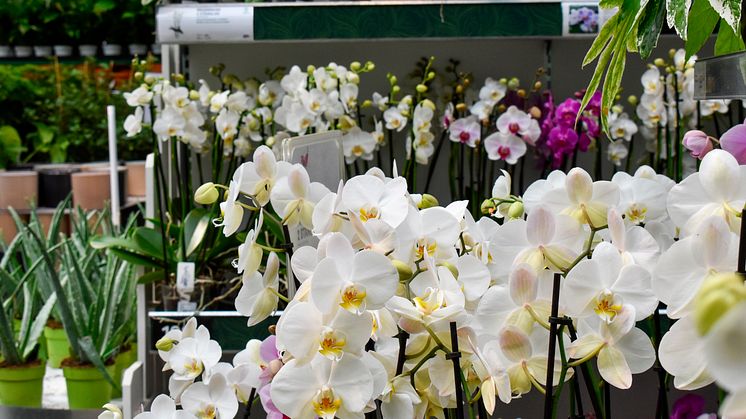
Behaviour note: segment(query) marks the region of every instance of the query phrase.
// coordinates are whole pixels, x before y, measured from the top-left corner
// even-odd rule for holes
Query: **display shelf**
[[[237,43],[261,41],[307,41],[373,39],[415,39],[529,37],[547,38],[562,36],[562,7],[560,1],[461,1],[439,2],[410,0],[402,1],[268,3],[226,3],[174,4],[161,7],[158,11],[158,32],[162,43],[184,44],[199,43]],[[171,25],[174,10],[181,19],[191,19],[202,24],[211,18],[213,24],[224,18],[225,27],[251,21],[253,15],[253,28],[243,28],[254,35],[238,38],[229,30],[222,34],[213,31],[197,39],[187,36],[171,36],[174,29],[179,30],[180,24]],[[226,16],[236,16],[238,7],[245,18],[232,20]]]

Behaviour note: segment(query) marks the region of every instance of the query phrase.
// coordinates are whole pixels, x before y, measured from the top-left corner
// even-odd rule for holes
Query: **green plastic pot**
[[[69,342],[66,334],[63,328],[56,328],[44,327],[44,335],[46,339],[46,347],[49,365],[55,368],[60,368],[61,362],[71,355]]]
[[[133,343],[129,349],[125,351],[118,354],[115,361],[116,371],[114,377],[114,381],[121,384],[123,375],[123,373],[133,362],[137,360],[137,347]],[[121,392],[121,388],[112,388],[112,398],[119,398],[122,396]]]
[[[4,367],[0,368],[0,405],[10,406],[41,407],[43,388],[43,380],[46,366],[43,361],[37,364]]]
[[[82,366],[63,366],[63,374],[66,381],[68,402],[70,409],[99,409],[105,404],[110,402],[112,398],[112,387],[103,374],[94,365],[84,365]],[[116,365],[114,363],[106,367],[107,372],[113,377],[116,371]]]

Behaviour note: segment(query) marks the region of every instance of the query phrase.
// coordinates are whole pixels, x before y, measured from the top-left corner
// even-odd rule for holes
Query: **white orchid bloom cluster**
[[[173,372],[170,384],[171,397],[196,416],[232,417],[239,402],[251,402],[251,394],[257,394],[270,417],[315,418],[356,418],[377,408],[385,419],[444,417],[444,410],[456,407],[457,386],[493,414],[498,400],[507,403],[534,388],[544,392],[550,364],[553,386],[574,378],[574,367],[594,361],[602,379],[616,388],[629,389],[633,376],[652,368],[657,354],[650,338],[635,324],[657,313],[659,302],[666,303],[668,316],[678,320],[659,342],[658,359],[680,389],[694,389],[716,381],[733,393],[721,413],[743,417],[744,369],[743,337],[746,294],[742,278],[733,279],[741,209],[746,201],[746,169],[724,150],[713,150],[704,157],[700,170],[678,184],[644,166],[633,175],[619,173],[610,181],[595,181],[581,168],[555,172],[531,185],[522,197],[512,196],[506,173],[497,180],[492,194],[510,204],[493,213],[512,213],[500,224],[490,216],[475,220],[461,200],[442,208],[430,198],[409,194],[403,177],[387,177],[377,167],[340,185],[336,193],[310,181],[304,167],[276,161],[270,149],[260,146],[253,159],[236,170],[224,203],[223,232],[234,235],[246,210],[259,213],[235,264],[244,281],[235,306],[255,324],[271,315],[281,300],[286,303],[274,335],[263,342],[252,340],[232,364],[219,363],[220,349],[205,329],[192,322],[161,340],[161,355]],[[318,245],[297,248],[288,263],[300,285],[296,293],[284,296],[279,285],[279,257],[272,251],[264,258],[263,224],[269,222],[304,226],[320,239]],[[549,360],[553,278],[559,274],[558,318],[565,319]],[[458,341],[460,377],[454,377],[451,337]],[[173,405],[162,397],[157,409],[171,409]],[[241,203],[240,195],[252,198],[257,207]],[[449,334],[451,321],[457,325],[456,337]]]
[[[682,125],[688,124],[690,129],[694,129],[697,121],[697,103],[694,99],[694,64],[697,57],[693,56],[687,59],[684,49],[670,51],[670,63],[658,57],[641,76],[643,91],[636,109],[636,113],[642,124],[640,132],[647,141],[647,150],[652,153],[660,152],[664,158],[672,153],[663,148],[658,151],[658,145],[663,139],[667,130],[673,131],[676,125],[673,121],[682,121]],[[705,101],[701,107],[701,116],[711,115],[713,111],[724,112],[720,109],[722,101],[709,104]]]
[[[607,149],[607,155],[609,160],[616,166],[621,166],[623,160],[627,158],[629,154],[629,148],[627,144],[631,142],[633,137],[638,131],[638,126],[624,111],[622,106],[616,105],[610,111],[607,119],[609,128],[609,133],[611,141]]]

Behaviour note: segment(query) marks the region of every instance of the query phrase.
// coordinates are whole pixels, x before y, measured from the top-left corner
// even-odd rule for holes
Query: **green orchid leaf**
[[[201,244],[210,225],[210,215],[206,209],[200,208],[195,208],[188,214],[184,222],[184,240],[187,242],[185,259],[187,259]]]
[[[710,4],[717,14],[724,20],[734,33],[740,33],[741,5],[741,0],[709,0]]]
[[[137,250],[149,257],[155,259],[162,259],[163,255],[163,242],[161,234],[157,231],[151,228],[145,227],[140,227],[135,229],[135,231],[132,237],[137,246]]]
[[[687,37],[687,26],[689,11],[691,7],[692,0],[666,0],[667,20],[668,26],[674,28],[679,36],[685,41]]]
[[[582,65],[584,67],[596,59],[601,53],[607,45],[617,27],[619,15],[619,13],[617,13],[608,20],[601,29],[585,56]]]
[[[643,15],[637,30],[637,45],[639,53],[643,59],[647,59],[655,48],[664,22],[665,12],[665,8],[662,2],[658,1],[652,1],[647,4]],[[698,0],[702,2],[707,0]]]
[[[726,24],[725,20],[721,19],[717,38],[715,44],[715,55],[723,55],[743,51],[744,49],[744,42],[740,34],[734,33],[730,25]]]
[[[686,58],[687,60],[701,49],[712,34],[715,27],[720,19],[718,15],[707,0],[694,0],[689,14],[688,33],[687,39],[685,44]]]
[[[144,274],[139,277],[137,281],[138,284],[148,284],[161,281],[165,279],[164,273],[163,269],[158,269]]]
[[[52,295],[52,297],[45,302],[31,325],[28,335],[26,346],[22,355],[25,360],[35,348],[42,333],[49,317],[56,303],[56,295]]]

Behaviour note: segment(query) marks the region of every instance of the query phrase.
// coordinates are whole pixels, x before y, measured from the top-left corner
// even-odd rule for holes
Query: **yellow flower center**
[[[197,376],[201,374],[203,369],[202,363],[195,359],[191,359],[190,362],[185,365],[185,369],[189,375],[192,375]]]
[[[346,310],[355,313],[357,313],[365,309],[365,301],[366,293],[364,289],[361,289],[354,285],[348,285],[341,291],[341,301],[340,306]]]
[[[608,291],[602,291],[596,299],[596,304],[594,308],[594,312],[605,321],[608,323],[614,320],[617,314],[621,313],[622,307],[621,298]]]
[[[365,151],[363,147],[359,145],[355,145],[351,150],[352,154],[359,157],[365,153]]]
[[[361,208],[359,211],[359,216],[361,221],[365,222],[371,219],[379,218],[380,214],[379,215],[379,211],[376,207],[373,207],[369,208]]]
[[[331,388],[325,386],[317,392],[312,402],[315,412],[321,419],[332,419],[335,415],[341,405],[342,399],[336,396]]]
[[[440,308],[445,306],[445,302],[442,293],[435,290],[428,289],[423,297],[416,297],[412,300],[415,306],[423,315],[429,315]]]
[[[430,242],[426,239],[420,239],[415,245],[415,250],[417,259],[420,259],[424,257],[425,251],[427,251],[427,254],[431,256],[434,255],[437,249],[437,244],[434,242]]]
[[[331,329],[322,330],[319,346],[319,352],[326,357],[335,360],[337,360],[341,358],[346,342],[344,334],[335,331]]]
[[[627,219],[631,222],[635,224],[639,224],[645,221],[647,210],[646,206],[636,203],[632,203],[634,204],[630,205],[625,214]]]
[[[400,120],[395,118],[390,121],[390,125],[394,128],[398,128],[401,124],[401,122]]]
[[[213,419],[217,417],[217,412],[215,406],[211,405],[208,405],[200,410],[198,413],[198,418],[201,419]]]

